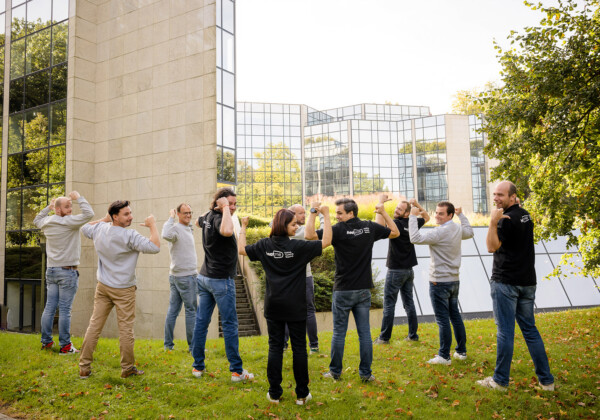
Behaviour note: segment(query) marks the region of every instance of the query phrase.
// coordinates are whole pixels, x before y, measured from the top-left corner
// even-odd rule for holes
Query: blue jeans
[[[197,275],[192,275],[188,276],[169,276],[170,290],[170,299],[165,321],[164,340],[164,347],[170,349],[174,348],[173,335],[176,320],[181,310],[182,304],[185,306],[185,314],[186,336],[188,345],[188,349],[191,353],[197,306]]]
[[[534,364],[536,374],[540,383],[545,386],[554,383],[554,378],[550,371],[548,359],[543,341],[535,324],[534,305],[536,286],[515,286],[491,281],[491,293],[494,315],[497,326],[497,359],[493,380],[503,386],[508,386],[514,347],[515,319],[521,330]]]
[[[418,325],[416,310],[413,298],[413,289],[414,273],[412,268],[410,269],[388,269],[385,282],[384,291],[384,300],[383,315],[380,338],[385,341],[389,341],[391,337],[394,323],[395,310],[398,294],[400,292],[402,302],[408,318],[408,338],[415,340],[419,338],[417,333]]]
[[[371,293],[369,289],[359,289],[361,290],[339,291],[334,291],[332,298],[333,332],[331,347],[331,360],[329,368],[333,375],[337,377],[341,375],[346,333],[348,325],[349,313],[353,313],[359,339],[359,350],[360,354],[359,375],[363,378],[369,378],[372,372],[371,367],[373,355],[373,345],[370,330],[369,314],[371,303]]]
[[[238,322],[236,308],[236,300],[235,283],[233,278],[221,279],[214,279],[199,275],[197,279],[199,300],[193,337],[192,355],[194,359],[193,367],[199,370],[205,370],[205,346],[208,329],[216,303],[220,314],[227,358],[230,364],[230,372],[243,373],[242,360],[239,351]]]
[[[466,353],[466,333],[463,321],[458,306],[458,298],[460,282],[457,281],[453,282],[430,282],[430,296],[435,316],[436,322],[439,328],[440,347],[438,355],[446,359],[450,359],[450,349],[452,341],[452,330],[449,323],[451,323],[454,330],[454,334],[457,344],[455,350],[459,353]]]
[[[59,309],[59,343],[62,348],[71,343],[70,335],[71,315],[71,310],[73,301],[78,288],[79,274],[78,270],[67,269],[60,267],[48,267],[46,271],[46,288],[47,298],[46,305],[41,318],[41,343],[45,345],[53,341],[52,330],[55,313],[57,308]]]

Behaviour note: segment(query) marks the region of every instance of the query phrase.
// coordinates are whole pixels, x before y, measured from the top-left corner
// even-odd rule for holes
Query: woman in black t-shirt
[[[306,265],[315,257],[321,255],[323,249],[331,244],[332,233],[328,207],[324,206],[318,210],[324,215],[323,241],[313,241],[292,240],[289,236],[294,236],[298,227],[294,212],[286,209],[279,210],[273,220],[270,237],[262,239],[255,244],[246,246],[246,229],[248,225],[248,217],[242,218],[242,228],[238,242],[238,253],[249,257],[251,261],[261,261],[266,277],[265,306],[264,310],[269,336],[269,347],[267,371],[269,390],[267,397],[271,402],[278,403],[283,391],[281,387],[285,326],[288,325],[293,355],[293,369],[296,382],[296,404],[303,405],[312,398],[308,388],[309,381],[306,342],[306,316],[307,312],[306,293]]]

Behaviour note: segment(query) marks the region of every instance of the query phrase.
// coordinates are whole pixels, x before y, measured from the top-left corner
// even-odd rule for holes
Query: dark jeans
[[[314,293],[314,284],[313,277],[311,276],[306,278],[306,292],[307,308],[306,331],[308,335],[310,348],[319,348],[318,339],[318,331],[316,318],[315,314]],[[285,332],[285,343],[287,344],[289,336],[289,331],[286,325]]]
[[[295,390],[298,398],[305,398],[309,393],[308,382],[309,384],[308,363],[308,359],[306,345],[306,321],[284,321],[267,319],[267,325],[269,337],[269,348],[267,370],[267,376],[269,383],[269,393],[271,398],[275,399],[279,399],[284,391],[281,386],[282,378],[282,367],[285,329],[287,324],[290,334],[293,357],[293,369],[296,386]]]
[[[362,378],[369,378],[372,372],[371,367],[373,355],[373,344],[371,336],[369,319],[371,302],[371,293],[369,289],[359,289],[361,290],[338,291],[334,291],[332,299],[333,331],[331,346],[331,354],[330,371],[337,377],[341,375],[343,366],[342,362],[343,358],[346,334],[348,325],[349,313],[353,313],[359,339],[359,351],[360,355],[359,374]]]
[[[503,386],[508,386],[514,347],[515,319],[521,330],[534,364],[536,374],[540,383],[545,386],[554,383],[554,378],[550,371],[548,359],[543,341],[535,324],[534,305],[536,286],[515,286],[491,281],[491,295],[493,302],[494,315],[497,326],[497,359],[493,380]]]
[[[413,298],[413,293],[414,273],[412,268],[410,269],[388,269],[385,282],[384,291],[384,303],[382,324],[380,337],[382,340],[389,341],[391,337],[393,329],[395,310],[398,294],[400,292],[402,302],[408,318],[408,338],[415,340],[419,338],[417,333],[418,325],[416,310]]]
[[[230,372],[243,373],[243,364],[239,352],[238,322],[236,308],[236,300],[235,283],[233,278],[221,279],[214,279],[199,275],[197,280],[199,300],[193,337],[192,355],[194,359],[193,367],[199,370],[205,370],[205,343],[215,304],[217,305],[220,313],[227,358],[230,364]]]
[[[466,333],[463,321],[458,307],[459,281],[453,282],[430,282],[430,296],[435,316],[436,322],[439,328],[440,347],[438,355],[446,359],[450,359],[450,349],[452,341],[452,330],[450,326],[450,321],[454,330],[454,335],[457,342],[456,352],[461,353],[466,353]]]

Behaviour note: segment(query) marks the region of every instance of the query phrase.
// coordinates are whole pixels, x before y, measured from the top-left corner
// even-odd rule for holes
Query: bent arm
[[[231,237],[234,232],[234,228],[232,216],[229,207],[225,207],[221,208],[223,216],[221,222],[220,229],[219,231],[222,236],[227,237]]]
[[[42,223],[44,219],[49,213],[52,209],[50,204],[47,207],[41,210],[39,214],[36,215],[33,221],[34,225],[38,228],[42,228]]]
[[[458,216],[461,223],[462,231],[462,238],[463,240],[472,238],[474,236],[474,232],[466,216],[462,213],[461,212]]]
[[[316,218],[316,213],[311,212],[309,215],[308,221],[307,221],[305,229],[305,239],[308,240],[317,240],[318,238],[318,234],[317,236],[315,228]],[[329,214],[328,217],[329,219]]]
[[[417,216],[411,215],[409,218],[409,231],[410,239],[411,243],[416,244],[434,244],[439,241],[438,232],[438,228],[431,229],[427,231],[420,230],[418,227],[418,223]]]
[[[330,216],[328,208],[328,210],[323,212],[323,229],[322,246],[322,250],[331,245],[332,240],[332,230]],[[314,233],[314,221],[311,225],[313,228]],[[317,236],[315,231],[316,238]],[[313,216],[313,214],[310,215]],[[305,235],[306,238],[306,232]]]
[[[177,231],[175,228],[175,219],[171,216],[165,223],[163,226],[162,233],[161,235],[163,239],[173,243],[177,241],[178,237]]]
[[[399,230],[397,226],[387,212],[383,211],[381,214],[377,212],[377,216],[381,216],[384,220],[387,225],[387,227],[391,230],[390,235],[387,237],[391,239],[397,238],[400,234]]]
[[[79,196],[76,201],[79,205],[81,210],[81,214],[70,216],[66,220],[65,218],[66,224],[70,226],[79,227],[89,222],[94,216],[94,212],[92,208],[85,198],[81,196]]]
[[[502,243],[499,239],[497,229],[498,225],[498,221],[491,220],[489,228],[486,237],[486,245],[489,253],[493,253],[497,251],[501,247]]]

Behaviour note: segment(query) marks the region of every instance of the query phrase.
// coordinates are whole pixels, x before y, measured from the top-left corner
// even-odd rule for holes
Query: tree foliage
[[[503,86],[490,90],[482,96],[481,103],[486,109],[486,123],[483,129],[490,141],[485,150],[488,156],[500,161],[492,172],[492,179],[509,179],[516,183],[521,197],[536,220],[536,237],[546,239],[566,234],[569,245],[578,245],[583,258],[585,274],[600,275],[600,24],[599,1],[593,0],[577,5],[571,0],[563,0],[555,7],[545,7],[541,4],[526,4],[534,10],[539,10],[543,16],[539,26],[525,28],[523,33],[511,32],[509,50],[496,46],[502,69]],[[581,233],[577,238],[572,229],[580,229]]]

